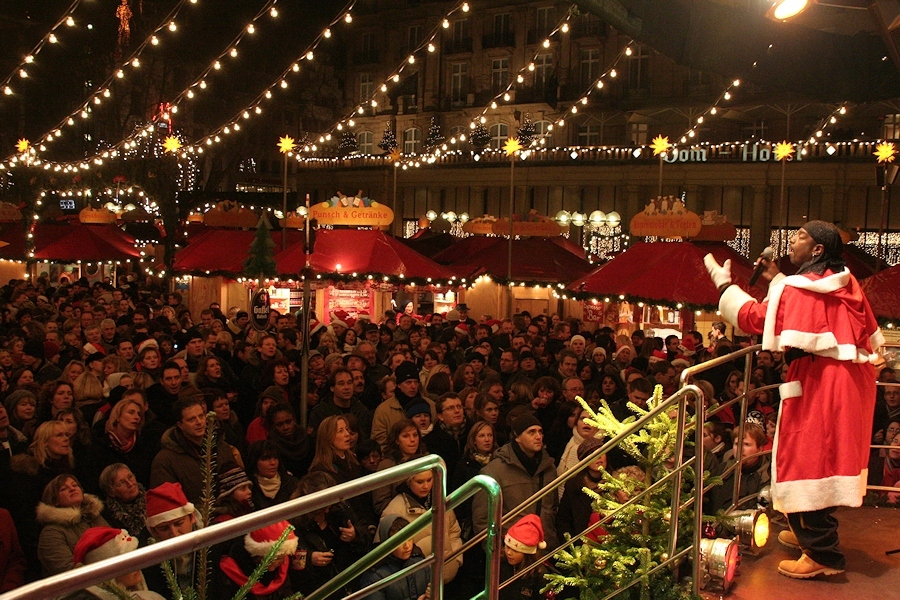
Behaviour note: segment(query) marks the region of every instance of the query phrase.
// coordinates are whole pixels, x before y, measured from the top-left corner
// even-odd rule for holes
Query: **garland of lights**
[[[14,90],[10,85],[13,78],[17,75],[21,80],[29,77],[28,69],[27,65],[33,64],[36,57],[47,44],[57,44],[59,40],[55,32],[64,24],[69,27],[74,27],[76,23],[73,16],[72,16],[83,0],[74,0],[70,6],[65,10],[62,16],[50,29],[34,47],[26,54],[22,60],[0,83],[0,88],[5,96],[10,96],[14,94]]]

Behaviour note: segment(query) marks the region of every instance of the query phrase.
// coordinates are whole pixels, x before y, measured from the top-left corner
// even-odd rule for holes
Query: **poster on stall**
[[[372,315],[374,310],[375,293],[373,289],[340,289],[329,285],[324,291],[324,298],[325,310],[322,316],[324,323],[330,324],[330,313],[340,310],[346,311],[351,319],[356,319],[358,314],[362,312]]]
[[[603,323],[606,310],[606,307],[604,303],[599,303],[595,304],[587,301],[583,303],[583,316],[582,320],[586,322]]]

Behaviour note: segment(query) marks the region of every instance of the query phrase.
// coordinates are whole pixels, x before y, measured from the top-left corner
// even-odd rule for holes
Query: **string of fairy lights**
[[[71,28],[76,26],[74,14],[83,0],[74,0],[49,30],[23,58],[19,63],[0,83],[0,89],[4,95],[11,96],[16,93],[12,83],[14,79],[25,79],[29,77],[29,66],[33,64],[37,56],[46,46],[56,44],[60,41],[57,32],[64,26]]]

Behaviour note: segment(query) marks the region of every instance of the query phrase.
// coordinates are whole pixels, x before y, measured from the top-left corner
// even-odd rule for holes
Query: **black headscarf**
[[[811,272],[821,275],[829,269],[836,273],[844,270],[846,263],[842,256],[843,244],[839,229],[833,224],[819,220],[814,220],[806,223],[802,227],[816,243],[823,246],[823,252],[800,266],[797,274]]]

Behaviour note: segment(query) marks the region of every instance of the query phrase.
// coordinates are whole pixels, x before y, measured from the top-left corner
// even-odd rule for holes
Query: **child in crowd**
[[[523,569],[535,563],[538,558],[538,551],[546,548],[543,529],[540,518],[536,515],[530,514],[522,517],[510,528],[504,539],[504,553],[501,559],[500,579],[502,583]],[[517,600],[525,598],[539,598],[541,589],[544,585],[542,570],[538,568],[519,578],[500,590],[500,600]]]
[[[221,476],[219,484],[220,493],[217,498],[212,523],[220,523],[250,513],[255,509],[252,500],[252,483],[242,468],[237,467],[228,471]]]
[[[360,441],[356,449],[356,455],[361,467],[363,471],[363,475],[367,475],[375,473],[378,469],[378,464],[384,459],[380,444],[375,439],[368,439]]]
[[[361,576],[361,586],[365,587],[371,585],[423,560],[425,555],[414,543],[411,537],[392,551],[390,555]],[[429,583],[431,579],[431,567],[426,567],[410,574],[367,596],[365,600],[427,600],[429,593]],[[403,529],[410,522],[401,516],[394,514],[388,514],[380,519],[375,542],[383,542]]]

